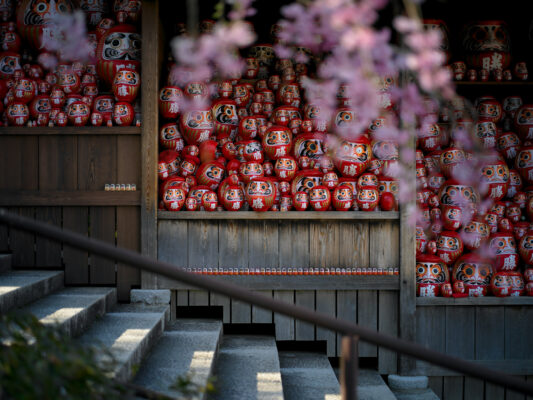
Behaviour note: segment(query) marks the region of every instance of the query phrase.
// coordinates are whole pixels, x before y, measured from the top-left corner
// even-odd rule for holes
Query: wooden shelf
[[[0,191],[0,206],[137,206],[141,204],[141,191],[100,191]]]
[[[524,296],[516,297],[501,297],[488,296],[484,297],[449,298],[439,297],[417,297],[416,302],[416,306],[492,306],[515,306],[528,305],[533,306],[533,297]]]
[[[132,126],[128,127],[119,127],[115,126],[111,127],[51,127],[20,127],[13,126],[9,127],[0,127],[0,135],[141,135],[141,127]]]
[[[217,211],[213,212],[199,211],[179,211],[175,212],[167,211],[158,211],[158,219],[163,220],[399,220],[399,212],[393,211],[378,211],[374,212],[352,211],[345,212],[339,211],[331,211],[321,212],[311,211],[265,212],[243,211]]]
[[[257,276],[236,275],[230,276],[213,276],[205,275],[206,277],[243,286],[251,290],[399,290],[399,276],[376,275],[368,276],[281,276],[277,275],[265,276],[261,275]],[[161,289],[177,289],[181,290],[196,289],[193,286],[163,277],[158,277],[158,287]]]

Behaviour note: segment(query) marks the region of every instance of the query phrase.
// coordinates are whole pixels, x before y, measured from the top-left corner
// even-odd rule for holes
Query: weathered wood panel
[[[219,237],[218,232],[218,226],[205,222],[199,222],[199,223],[189,225],[188,232],[188,236],[185,240],[187,241],[179,244],[182,246],[186,243],[188,243],[188,265],[193,267],[216,266],[218,262],[218,241]],[[183,240],[185,238],[179,237]]]
[[[378,325],[378,330],[394,336],[398,336],[398,327],[399,323],[398,319],[399,311],[399,299],[398,292],[380,290],[378,294],[378,308],[379,312]],[[380,374],[387,374],[396,373],[397,371],[398,356],[396,352],[380,347],[378,349],[378,370]]]
[[[448,400],[461,399],[463,396],[463,391],[464,377],[444,377],[443,382],[443,397],[442,395],[443,400]]]
[[[251,323],[252,315],[252,310],[251,305],[237,300],[231,299],[231,323]]]
[[[189,305],[192,306],[208,306],[209,304],[209,294],[207,291],[203,290],[192,290],[190,291],[189,292]]]
[[[54,267],[58,268],[62,266],[61,249],[61,243],[53,240],[47,239],[41,236],[37,235],[35,239],[35,249],[36,253],[35,258],[35,267]],[[36,207],[35,220],[59,227],[61,227],[62,221],[62,211],[61,207]]]
[[[309,233],[309,222],[294,222],[284,221],[280,223],[279,230],[279,267],[309,267],[309,254],[310,250]],[[319,267],[319,265],[314,266]]]
[[[261,308],[256,306],[252,306],[252,323],[273,323],[273,315],[272,311]],[[273,290],[261,290],[259,291],[255,291],[259,294],[261,294],[271,298],[273,297]]]
[[[331,315],[336,315],[336,294],[334,290],[316,290],[316,311],[325,313]],[[316,329],[316,340],[327,340],[327,353],[328,357],[332,357],[336,356],[336,333],[317,326]]]
[[[248,221],[248,265],[250,268],[259,267],[277,267],[279,264],[278,248],[279,244],[278,228],[276,224],[270,223],[266,221]]]
[[[116,224],[117,234],[117,246],[124,248],[138,252],[140,251],[140,211],[138,207],[117,207],[117,220]],[[131,288],[140,285],[140,270],[118,262],[117,269],[117,295],[119,301],[129,301]]]
[[[482,380],[466,376],[465,375],[464,382],[464,399],[483,400],[484,396],[484,383]]]
[[[276,337],[277,340],[294,340],[295,336],[294,319],[274,312],[274,318]],[[280,300],[290,304],[294,304],[294,292],[289,290],[284,291],[274,291],[274,299]]]
[[[357,291],[346,291],[342,290],[336,292],[337,298],[337,318],[342,319],[353,322],[357,322],[357,311],[358,307],[357,298]],[[337,355],[340,355],[341,351],[341,346],[342,334],[336,332],[337,340]]]
[[[298,320],[295,320],[295,340],[315,340],[315,326],[312,324]],[[308,308],[315,311],[315,291],[295,291],[295,303],[296,305]]]
[[[249,265],[248,258],[248,232],[247,221],[236,221],[232,222],[228,221],[220,225],[218,231],[218,252],[213,253],[213,266],[217,265],[215,260],[218,260],[218,265],[224,267],[246,267]],[[212,226],[218,225],[206,221],[207,222],[201,222]],[[189,229],[192,229],[193,224],[189,223]]]
[[[349,222],[339,222],[339,246],[338,250],[339,254],[339,265],[347,267],[365,267],[370,266],[370,251],[369,224],[364,222]]]
[[[87,251],[77,249],[66,244],[63,249],[63,260],[65,268],[65,283],[76,285],[87,284],[89,281],[89,271],[88,258],[89,256]],[[89,211],[88,207],[63,207],[63,228],[87,236],[89,232]]]
[[[223,323],[230,323],[231,321],[231,302],[230,298],[214,293],[210,293],[210,305],[215,306],[222,306],[223,308]],[[184,292],[182,291],[178,291],[178,293],[180,292]]]
[[[309,223],[309,233],[310,253],[309,266],[316,267],[339,267],[339,249],[340,245],[339,240],[339,224],[334,222],[327,221],[319,222],[313,221]],[[300,237],[295,237],[292,241],[297,241]],[[349,243],[342,244],[350,247]],[[301,267],[305,267],[308,265],[304,265]]]
[[[357,323],[365,327],[374,330],[378,330],[378,292],[369,290],[358,290],[357,311]],[[377,357],[377,346],[361,341],[359,343],[359,357]]]
[[[114,245],[116,240],[115,229],[115,225],[116,211],[115,207],[90,207],[90,236]],[[99,256],[90,254],[90,267],[89,269],[90,283],[101,285],[114,285],[116,281],[115,261]]]
[[[12,265],[15,267],[35,267],[35,234],[15,229],[10,229],[10,249],[12,253]],[[10,211],[20,215],[31,219],[35,219],[35,209],[32,207],[24,207],[20,208],[11,208]]]

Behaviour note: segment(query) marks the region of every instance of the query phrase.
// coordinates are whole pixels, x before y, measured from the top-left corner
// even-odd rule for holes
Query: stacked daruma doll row
[[[55,36],[74,34],[83,27],[74,27],[75,32],[65,32],[54,23],[61,17],[79,11],[72,0],[59,0],[52,3],[23,0],[18,2],[4,1],[0,5],[0,100],[1,125],[14,126],[102,126],[122,126],[139,125],[141,120],[140,100],[138,96],[140,84],[141,38],[139,31],[141,4],[140,0],[103,0],[95,1],[81,0],[78,7],[84,12],[85,22],[89,29],[85,51],[70,48],[54,41]],[[83,46],[83,38],[78,45]]]
[[[339,88],[338,107],[332,120],[324,120],[317,105],[306,102],[300,82],[302,78],[310,73],[311,66],[288,59],[276,59],[272,44],[258,44],[247,50],[246,68],[238,78],[209,82],[175,82],[171,71],[165,86],[161,88],[159,103],[161,119],[159,164],[160,194],[160,208],[172,211],[184,210],[229,211],[249,210],[262,211],[314,210],[318,211],[337,210],[387,211],[397,209],[396,195],[398,187],[396,181],[386,173],[390,165],[397,162],[398,150],[396,143],[377,139],[374,132],[386,122],[386,117],[379,118],[364,132],[359,132],[352,137],[335,135],[336,131],[349,126],[355,120],[343,87]],[[202,109],[180,109],[184,99],[189,104],[195,99],[201,99],[210,104]],[[391,81],[383,82],[382,99],[388,99],[387,91]],[[393,112],[389,101],[384,112]],[[307,53],[306,49],[301,48],[294,51]]]
[[[417,292],[419,296],[484,296],[488,294],[503,296],[533,295],[533,139],[533,105],[525,103],[521,96],[510,96],[500,99],[488,95],[476,98],[473,104],[478,117],[474,121],[466,115],[467,104],[464,98],[458,98],[449,111],[457,118],[451,130],[444,124],[436,124],[430,129],[419,133],[416,168],[418,189],[416,198],[422,214],[416,230],[417,252]],[[478,154],[465,150],[476,146],[483,151]],[[467,163],[476,160],[476,168],[470,172]],[[442,113],[441,120],[449,114]]]

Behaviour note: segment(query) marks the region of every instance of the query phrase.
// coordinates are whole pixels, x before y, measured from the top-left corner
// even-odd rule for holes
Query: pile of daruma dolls
[[[533,183],[533,105],[525,103],[521,96],[510,96],[500,99],[490,96],[476,98],[473,105],[479,118],[475,121],[465,115],[466,105],[464,98],[459,97],[453,106],[453,114],[458,117],[456,128],[450,133],[445,124],[436,124],[425,131],[419,133],[416,162],[417,190],[417,202],[422,214],[416,229],[417,255],[416,270],[417,294],[424,297],[443,296],[448,297],[485,296],[491,294],[495,297],[533,295]],[[480,161],[478,187],[466,184],[459,179],[465,170],[464,163],[473,157]],[[472,129],[475,133],[474,142],[483,149],[483,153],[474,155],[466,150],[460,132]]]
[[[171,211],[305,211],[353,210],[368,211],[388,211],[397,209],[397,182],[386,173],[390,164],[397,162],[398,152],[396,143],[376,140],[372,133],[384,122],[384,118],[379,119],[356,139],[337,137],[338,144],[333,146],[329,143],[337,128],[350,123],[354,117],[343,87],[339,88],[338,105],[333,121],[325,121],[319,118],[319,107],[306,102],[300,82],[302,77],[311,73],[311,64],[297,63],[291,59],[277,59],[272,44],[265,43],[252,46],[244,52],[246,67],[241,76],[226,80],[217,80],[215,93],[209,91],[210,82],[189,82],[179,85],[170,71],[166,84],[160,91],[159,105],[161,125],[159,134],[160,148],[158,171],[160,183],[160,209]],[[210,106],[200,109],[180,111],[180,100],[191,100],[196,98],[207,99]],[[392,106],[388,100],[387,89],[391,82],[383,82],[381,99],[391,113]],[[303,48],[296,48],[295,53],[302,52],[309,56],[309,52]],[[167,69],[172,72],[172,63]]]
[[[141,0],[81,0],[77,2],[69,0],[58,0],[54,2],[27,0],[16,1],[0,0],[0,99],[1,126],[122,126],[139,125],[141,121],[140,101],[137,97],[140,85],[141,37],[139,30],[141,7]],[[53,53],[45,48],[51,37],[58,34],[52,27],[56,17],[75,12],[78,8],[84,11],[88,28],[89,55],[87,60],[65,61],[71,58],[67,49]],[[43,62],[55,57],[58,61],[55,66],[49,62]]]

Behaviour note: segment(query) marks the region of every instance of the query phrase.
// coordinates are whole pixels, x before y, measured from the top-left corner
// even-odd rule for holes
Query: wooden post
[[[357,400],[357,387],[358,365],[358,348],[359,336],[343,336],[341,344],[341,367],[340,374],[341,396],[341,400]]]
[[[159,0],[145,0],[143,4],[142,27],[143,41],[142,64],[142,181],[141,220],[141,250],[144,255],[157,258],[157,191],[158,187],[157,172],[158,142],[158,134],[159,129],[158,112],[159,76],[161,59],[160,48]],[[156,278],[153,274],[142,272],[142,288],[154,288],[158,285]]]

